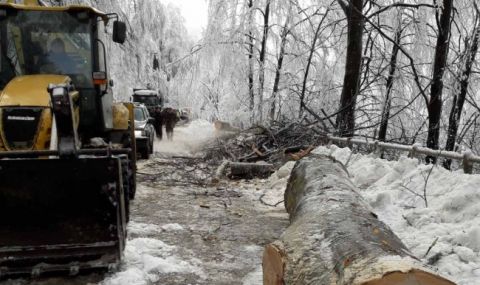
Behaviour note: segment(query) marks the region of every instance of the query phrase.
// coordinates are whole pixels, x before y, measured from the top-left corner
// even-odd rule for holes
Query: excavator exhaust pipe
[[[75,159],[53,158],[36,158],[0,159],[0,277],[30,274],[36,276],[51,272],[74,274],[84,270],[116,267],[120,261],[126,234],[126,223],[125,196],[122,183],[121,157],[115,156],[84,156]]]

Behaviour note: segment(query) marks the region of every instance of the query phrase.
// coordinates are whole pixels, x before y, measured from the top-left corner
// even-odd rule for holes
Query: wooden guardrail
[[[469,174],[473,174],[473,167],[474,163],[480,163],[480,156],[475,156],[472,152],[468,151],[463,153],[451,152],[452,151],[435,150],[420,146],[416,145],[412,145],[412,146],[376,141],[366,139],[352,138],[345,138],[326,135],[329,142],[343,143],[350,146],[355,144],[356,145],[361,145],[369,147],[372,147],[375,152],[380,152],[383,150],[395,150],[409,152],[409,157],[414,157],[418,155],[425,155],[434,157],[445,158],[460,161],[462,161],[463,169],[465,173]]]

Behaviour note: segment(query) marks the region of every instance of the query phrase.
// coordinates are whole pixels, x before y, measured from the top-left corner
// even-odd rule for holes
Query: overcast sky
[[[192,37],[197,40],[201,38],[201,34],[202,30],[206,27],[207,23],[207,16],[208,12],[207,5],[207,0],[160,0],[164,3],[171,3],[177,6],[182,10],[182,14],[186,21],[186,27]]]

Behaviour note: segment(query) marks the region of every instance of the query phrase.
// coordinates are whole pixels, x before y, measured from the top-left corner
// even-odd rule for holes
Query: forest
[[[202,40],[191,48],[189,56],[182,59],[170,84],[171,93],[183,104],[190,102],[200,116],[213,120],[218,119],[235,122],[239,126],[297,120],[310,125],[316,125],[321,131],[347,137],[357,135],[381,141],[423,145],[435,149],[479,152],[480,106],[477,92],[479,81],[476,57],[480,32],[480,12],[477,1],[463,0],[402,0],[396,1],[350,0],[293,0],[283,1],[261,0],[210,0],[209,5],[209,21]]]
[[[287,0],[283,1],[257,0],[208,0],[208,23],[201,40],[196,42],[189,38],[179,9],[171,4],[166,5],[158,1],[60,1],[50,0],[48,4],[87,3],[103,9],[119,11],[128,24],[128,44],[122,48],[110,46],[116,56],[111,59],[113,77],[119,79],[115,89],[117,98],[127,99],[132,86],[151,84],[165,93],[172,104],[184,107],[191,107],[197,116],[205,119],[230,121],[239,127],[277,122],[298,121],[315,127],[322,132],[349,137],[355,135],[377,140],[405,144],[419,144],[434,149],[479,153],[480,106],[477,91],[479,83],[477,56],[480,31],[480,11],[477,1],[463,0]]]

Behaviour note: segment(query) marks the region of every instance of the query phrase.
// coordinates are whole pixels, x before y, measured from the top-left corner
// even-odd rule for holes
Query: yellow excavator
[[[112,91],[113,81],[108,77],[106,41],[122,44],[126,41],[126,24],[118,20],[118,15],[101,12],[91,7],[75,5],[56,7],[45,6],[35,0],[25,0],[20,5],[18,0],[0,4],[0,277],[29,274],[36,276],[53,272],[75,274],[81,271],[103,268],[115,269],[119,264],[125,244],[130,200],[134,198],[136,183],[135,178],[136,156],[133,122],[133,105],[114,103]]]

